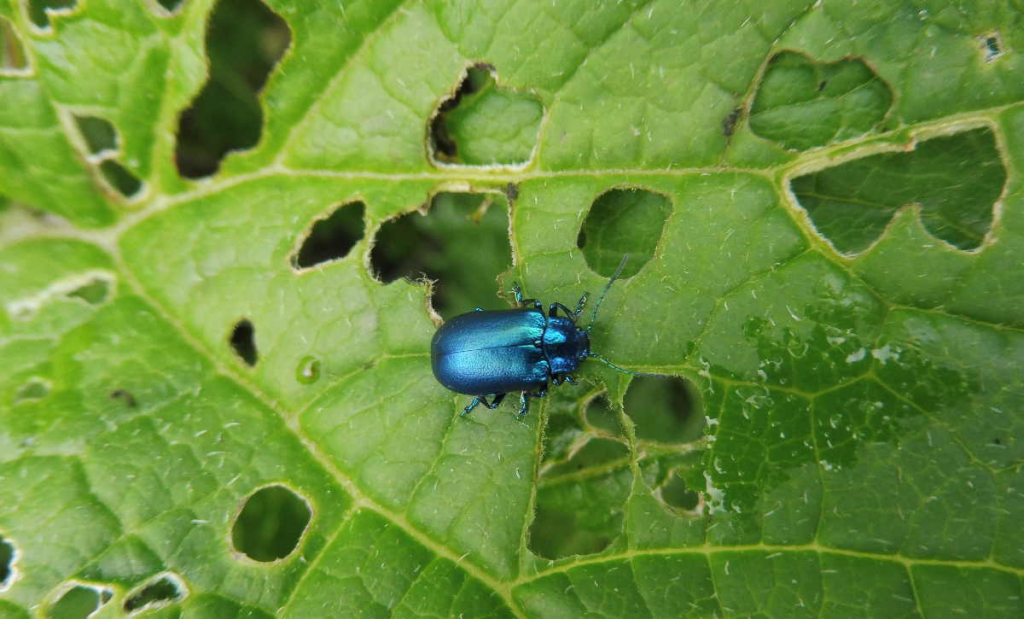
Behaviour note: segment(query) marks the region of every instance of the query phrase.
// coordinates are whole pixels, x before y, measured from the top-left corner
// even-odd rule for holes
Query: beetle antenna
[[[588,357],[592,357],[597,359],[606,365],[619,372],[636,376],[642,376],[647,374],[629,370],[616,365],[598,354],[589,351]]]
[[[596,303],[593,311],[591,320],[586,329],[589,334],[596,320],[599,309],[603,300],[614,282],[619,276],[624,268],[628,259],[628,254],[625,254],[619,264],[615,272],[606,285]]]

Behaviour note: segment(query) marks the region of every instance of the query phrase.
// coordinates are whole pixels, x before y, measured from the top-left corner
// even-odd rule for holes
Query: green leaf
[[[978,1],[958,11],[940,3],[782,1],[761,7],[691,2],[542,3],[495,0],[320,3],[268,0],[0,2],[0,617],[693,617],[1014,617],[1024,615],[1024,177],[1024,15],[1014,3]],[[587,292],[578,323],[589,329],[592,358],[518,419],[519,397],[460,416],[470,398],[444,390],[430,372],[430,341],[442,320],[475,308],[509,308],[517,282],[528,297],[573,308]]]

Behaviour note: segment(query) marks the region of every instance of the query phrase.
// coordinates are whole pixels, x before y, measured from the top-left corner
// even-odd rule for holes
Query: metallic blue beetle
[[[624,258],[595,305],[591,322],[585,329],[576,326],[576,319],[583,310],[588,294],[584,292],[573,312],[559,302],[551,303],[546,317],[541,303],[535,299],[523,299],[520,287],[514,284],[513,290],[519,309],[488,311],[480,309],[454,317],[439,328],[432,339],[431,348],[432,368],[437,381],[454,392],[475,396],[461,415],[467,414],[480,403],[491,409],[496,409],[509,392],[521,391],[519,417],[527,413],[530,397],[544,397],[550,384],[559,385],[563,382],[575,383],[571,375],[587,357],[594,357],[617,370],[632,373],[612,364],[590,350],[589,334],[604,296],[627,263]],[[557,315],[560,309],[565,316]]]

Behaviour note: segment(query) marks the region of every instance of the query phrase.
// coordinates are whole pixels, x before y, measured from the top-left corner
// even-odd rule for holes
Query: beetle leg
[[[574,316],[579,316],[583,310],[585,303],[586,305],[587,298],[589,294],[588,292],[584,292],[580,299],[578,300],[575,311],[573,312]]]
[[[523,299],[522,294],[522,290],[518,283],[519,282],[514,282],[512,288],[514,295],[515,301],[517,305],[522,305],[522,301]]]
[[[494,409],[498,408],[500,404],[507,394],[505,392],[500,394],[494,394],[491,403],[488,404],[485,399],[483,403],[490,409]]]
[[[577,384],[575,380],[571,375],[567,374],[564,377],[565,381],[569,383],[571,385],[575,385]]]
[[[521,404],[519,412],[517,413],[517,417],[521,418],[527,414],[529,409],[529,394],[525,391],[521,393],[520,400]]]
[[[483,309],[479,307],[475,307],[474,310],[474,311],[479,312],[484,311]]]
[[[556,386],[560,385],[563,381],[564,380],[563,376],[558,374],[554,374],[551,378],[551,383]]]
[[[549,317],[556,317],[556,309],[561,309],[567,317],[571,317],[575,315],[564,305],[558,302],[553,302],[549,307]]]
[[[461,417],[465,416],[471,412],[482,400],[484,401],[486,406],[486,400],[483,398],[478,396],[473,399],[470,404],[466,406],[460,416]]]

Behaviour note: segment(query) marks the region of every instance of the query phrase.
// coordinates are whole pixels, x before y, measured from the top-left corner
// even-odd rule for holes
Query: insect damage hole
[[[107,277],[103,277],[97,276],[79,286],[67,293],[67,297],[75,299],[79,299],[90,305],[100,305],[107,301],[109,297],[112,281]]]
[[[322,263],[341,259],[348,255],[357,242],[363,238],[365,233],[365,204],[361,201],[338,206],[329,216],[318,218],[304,238],[298,251],[293,254],[291,260],[293,267],[297,269],[307,269]]]
[[[700,493],[689,488],[679,470],[672,472],[664,483],[655,491],[656,497],[675,511],[687,514],[697,514],[701,512],[702,498]]]
[[[284,559],[295,551],[312,518],[312,510],[307,500],[286,486],[276,484],[259,489],[247,498],[232,526],[231,539],[234,551],[258,562],[271,562]]]
[[[529,547],[537,555],[550,559],[598,553],[606,549],[621,532],[624,519],[625,508],[633,478],[629,463],[629,449],[623,441],[606,438],[591,438],[567,460],[546,468],[539,480],[536,497],[536,510],[530,526]]]
[[[255,366],[258,358],[257,349],[255,340],[254,327],[251,321],[243,318],[236,323],[232,331],[229,342],[235,353],[249,366]]]
[[[887,116],[894,98],[891,88],[874,71],[869,65],[859,58],[847,58],[831,63],[819,62],[801,53],[785,51],[774,56],[769,63],[750,109],[749,126],[755,134],[791,150],[799,151],[853,138],[875,131]]]
[[[612,277],[624,254],[629,254],[629,259],[620,275],[622,279],[631,277],[639,272],[653,257],[661,240],[665,225],[673,209],[672,201],[663,194],[636,188],[616,188],[601,194],[593,203],[577,235],[577,245],[582,251],[589,267],[595,272],[605,277]]]
[[[73,120],[79,134],[81,147],[86,152],[86,160],[97,168],[104,185],[126,199],[137,198],[145,184],[133,173],[116,159],[120,154],[119,134],[111,122],[101,117],[72,115]]]
[[[543,114],[543,105],[533,97],[497,85],[495,68],[491,65],[481,63],[468,68],[456,91],[440,104],[428,127],[428,152],[433,164],[480,165],[522,165],[528,162],[534,151]]]
[[[113,593],[110,588],[83,584],[75,584],[66,589],[57,601],[52,604],[47,610],[46,615],[47,619],[85,619],[93,615],[108,602],[112,599]]]
[[[182,601],[190,594],[183,580],[176,574],[169,572],[158,574],[127,596],[123,604],[123,610],[131,615],[138,614],[146,611],[168,606]]]
[[[287,23],[260,0],[218,0],[208,24],[205,47],[209,63],[209,78],[202,90],[179,120],[175,157],[179,173],[185,178],[199,178],[212,175],[217,171],[224,157],[231,151],[248,149],[258,144],[264,120],[262,108],[258,97],[273,68],[284,54],[291,41],[291,32]]]
[[[634,422],[637,439],[666,444],[687,444],[703,437],[705,421],[697,389],[684,379],[676,376],[637,376],[631,381],[623,402],[625,412]]]
[[[27,401],[36,401],[41,400],[47,396],[51,390],[51,385],[49,381],[39,377],[30,377],[22,386],[17,389],[12,400],[12,404],[14,405]]]
[[[386,285],[402,277],[414,278],[425,277],[436,280],[432,300],[433,308],[446,319],[475,307],[493,307],[496,300],[493,283],[499,275],[511,266],[511,247],[508,235],[508,208],[505,194],[438,193],[425,211],[414,211],[385,222],[376,233],[370,258],[372,267],[378,279]]]
[[[28,5],[28,15],[33,24],[41,30],[49,30],[51,26],[51,16],[66,15],[72,13],[77,6],[77,0],[29,0]]]
[[[0,16],[0,75],[27,75],[29,67],[25,49],[11,22],[7,18]]]
[[[158,12],[158,15],[164,16],[168,16],[176,14],[182,5],[184,0],[156,0],[157,5],[163,9],[162,13]]]
[[[14,581],[17,574],[15,567],[17,556],[17,550],[12,542],[0,534],[0,592],[7,590]]]
[[[920,221],[929,234],[960,250],[972,250],[980,247],[992,227],[995,205],[1004,191],[1008,176],[991,129],[981,128],[917,142],[913,151],[882,153],[848,161],[836,166],[794,178],[789,182],[792,192],[820,235],[826,238],[841,254],[852,255],[863,252],[881,237],[898,210],[911,205],[919,209]]]

